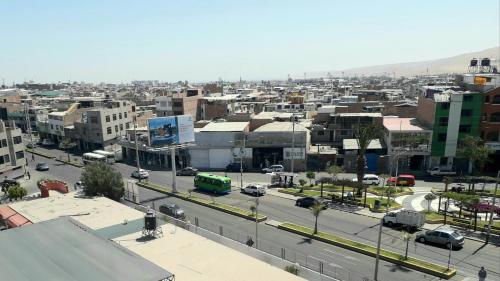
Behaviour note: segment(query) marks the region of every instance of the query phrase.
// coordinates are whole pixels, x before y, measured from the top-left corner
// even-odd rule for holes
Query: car
[[[415,184],[415,176],[413,175],[402,174],[397,177],[397,186],[414,186]],[[387,180],[387,185],[395,185],[396,181],[396,177],[392,177]]]
[[[186,167],[177,171],[176,174],[178,176],[196,176],[198,173],[198,169],[191,167]]]
[[[285,171],[284,170],[284,169],[283,165],[272,165],[270,166],[262,169],[263,174],[264,173],[281,172]]]
[[[423,232],[419,233],[416,237],[416,241],[423,243],[430,243],[442,245],[446,246],[448,249],[453,248],[457,249],[458,248],[462,248],[464,244],[464,237],[454,230],[447,228],[438,228],[434,230],[430,230]]]
[[[37,171],[48,171],[49,169],[49,165],[46,163],[37,163],[36,168]]]
[[[249,184],[241,190],[244,193],[256,196],[258,196],[266,194],[266,187],[261,185],[255,184]]]
[[[134,170],[131,175],[134,178],[140,179],[144,179],[149,178],[149,172],[147,170],[141,169],[139,170]]]
[[[236,163],[231,163],[226,166],[226,171],[229,172],[240,172],[240,169],[243,168],[243,172],[245,172],[247,169],[245,164],[242,165],[239,163],[234,162]]]
[[[370,185],[379,185],[380,183],[380,179],[377,175],[373,174],[365,174],[363,178],[363,184]],[[352,179],[353,182],[357,182],[358,181],[357,177]]]
[[[185,218],[185,214],[184,210],[179,207],[179,206],[175,204],[167,203],[168,204],[164,204],[160,205],[159,210],[160,212],[164,214],[175,218],[178,219],[184,220]]]
[[[49,139],[43,139],[41,144],[45,146],[51,146],[55,145],[55,143]]]
[[[77,181],[74,185],[74,189],[76,190],[81,189],[83,189],[83,185],[81,181]]]
[[[309,208],[313,206],[315,204],[321,204],[323,209],[326,209],[327,207],[326,203],[325,203],[324,199],[316,197],[305,197],[297,199],[295,205],[300,207]]]
[[[32,149],[37,147],[36,143],[30,142],[29,141],[26,145],[27,148],[31,148]]]

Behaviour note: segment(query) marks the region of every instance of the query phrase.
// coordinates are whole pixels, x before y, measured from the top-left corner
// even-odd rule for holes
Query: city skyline
[[[334,71],[354,67],[437,59],[499,46],[498,1],[484,1],[480,7],[491,7],[481,10],[481,24],[475,24],[473,11],[478,10],[476,3],[451,1],[416,3],[401,3],[392,1],[343,3],[319,2],[279,2],[235,3],[228,1],[218,1],[202,4],[193,2],[173,3],[156,2],[146,6],[136,2],[77,3],[32,1],[1,3],[0,7],[4,12],[0,20],[4,41],[0,55],[0,77],[8,84],[32,80],[40,82],[76,81],[120,83],[133,80],[192,81],[238,80],[285,79],[289,73],[295,78],[302,78],[304,72]]]

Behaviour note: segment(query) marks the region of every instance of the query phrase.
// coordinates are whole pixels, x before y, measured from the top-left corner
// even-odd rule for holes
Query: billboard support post
[[[172,146],[171,149],[171,157],[172,175],[172,192],[175,193],[177,192],[176,185],[176,171],[175,154],[175,146]]]

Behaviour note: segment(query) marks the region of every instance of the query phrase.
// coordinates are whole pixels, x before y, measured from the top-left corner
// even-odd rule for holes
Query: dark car
[[[169,216],[173,217],[177,219],[183,220],[185,219],[185,215],[184,210],[181,209],[178,205],[174,204],[166,203],[168,204],[164,204],[160,205],[159,210],[162,213]]]
[[[177,176],[196,176],[198,173],[198,169],[191,167],[185,167],[185,168],[178,170],[176,173]]]
[[[48,171],[49,169],[49,167],[47,163],[37,163],[36,168],[37,171]]]
[[[305,197],[297,199],[295,205],[300,207],[309,208],[313,206],[315,204],[321,204],[323,207],[324,210],[325,208],[326,210],[327,206],[324,200],[320,198],[312,197]]]
[[[239,163],[231,163],[226,166],[226,171],[229,172],[240,172],[241,164]],[[242,167],[244,172],[247,170],[246,166],[244,163]]]

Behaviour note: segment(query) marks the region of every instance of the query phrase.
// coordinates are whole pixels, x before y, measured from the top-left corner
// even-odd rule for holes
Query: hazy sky
[[[102,82],[126,82],[136,79],[142,80],[155,79],[166,81],[187,80],[191,81],[238,80],[241,75],[245,79],[286,79],[288,73],[301,75],[305,72],[339,70],[351,67],[433,59],[499,46],[499,0],[472,1],[444,0],[412,1],[356,1],[352,0],[302,1],[213,1],[104,1],[83,0],[79,1],[16,1],[0,0],[0,77],[8,83],[34,80],[38,82],[77,81]]]

